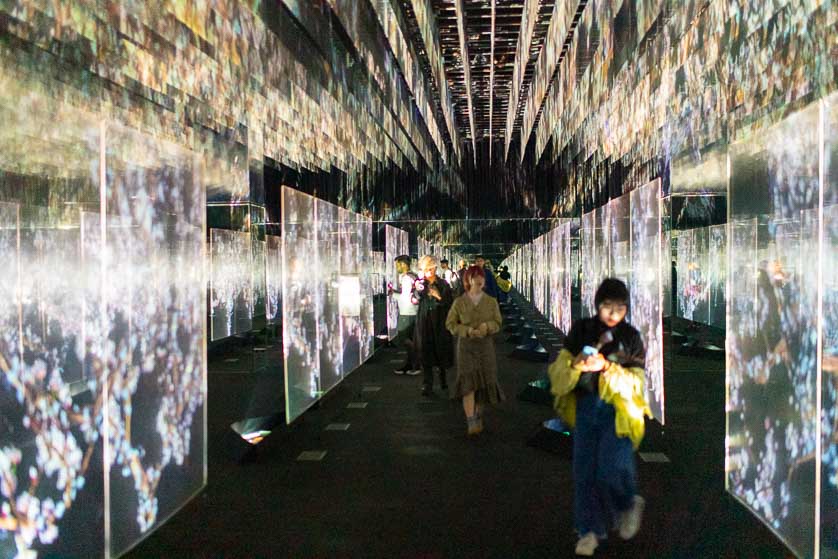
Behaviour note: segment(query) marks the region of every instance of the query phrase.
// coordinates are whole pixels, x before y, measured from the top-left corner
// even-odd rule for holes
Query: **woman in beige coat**
[[[481,413],[482,405],[495,404],[506,399],[497,381],[496,355],[492,336],[500,331],[502,319],[497,300],[483,291],[485,280],[484,271],[476,266],[472,266],[465,272],[463,281],[466,292],[455,300],[449,312],[446,322],[446,327],[457,339],[457,370],[456,395],[462,398],[464,411],[468,422],[468,435],[478,435],[483,429]]]

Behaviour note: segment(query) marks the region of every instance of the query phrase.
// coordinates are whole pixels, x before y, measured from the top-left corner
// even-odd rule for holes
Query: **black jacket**
[[[624,320],[611,330],[612,341],[603,345],[600,351],[605,358],[615,362],[627,368],[645,368],[645,349],[641,334],[632,326]],[[585,346],[597,346],[602,336],[609,328],[596,317],[591,317],[576,321],[572,326],[564,342],[564,348],[575,356],[579,354]],[[583,373],[577,386],[577,390],[588,393],[597,392],[599,373]]]
[[[442,300],[438,301],[429,295],[429,284],[423,291],[419,292],[419,303],[415,333],[415,343],[417,355],[421,358],[424,367],[436,366],[447,367],[453,365],[453,338],[445,326],[447,316],[453,302],[453,293],[448,283],[438,276],[434,285],[440,294]]]

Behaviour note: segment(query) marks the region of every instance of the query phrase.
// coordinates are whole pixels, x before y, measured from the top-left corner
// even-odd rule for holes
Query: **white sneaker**
[[[621,514],[619,524],[619,534],[622,539],[628,540],[634,537],[638,532],[641,526],[642,516],[645,505],[645,500],[640,496],[635,496],[633,505],[630,509]]]
[[[421,374],[422,374],[422,370],[418,369],[416,370],[410,370],[406,371],[406,374],[410,376],[417,376]]]
[[[593,556],[595,551],[598,546],[598,538],[594,532],[589,532],[581,537],[577,543],[575,550],[576,555],[581,556]]]

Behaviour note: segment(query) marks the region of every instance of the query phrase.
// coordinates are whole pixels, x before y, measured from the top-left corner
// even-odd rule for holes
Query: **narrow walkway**
[[[509,359],[513,346],[498,343],[500,377],[509,401],[489,416],[486,432],[477,440],[467,440],[460,403],[439,396],[424,400],[420,395],[421,377],[401,377],[391,374],[400,357],[396,349],[384,348],[298,423],[267,438],[255,462],[239,466],[226,457],[224,427],[240,413],[236,408],[245,397],[243,375],[210,371],[210,482],[203,493],[131,553],[128,557],[458,557],[572,557],[576,537],[572,531],[571,457],[526,445],[552,410],[515,398],[528,382],[542,375],[545,365]],[[640,488],[648,503],[643,528],[635,540],[624,543],[615,535],[598,549],[596,557],[787,557],[782,545],[749,513],[725,494],[723,473],[724,399],[723,363],[690,358],[677,358],[667,376],[667,430],[651,425],[642,452],[664,452],[672,463],[639,463]],[[321,462],[299,462],[297,456],[307,450],[327,451]],[[325,430],[330,423],[349,423],[347,431]],[[366,409],[347,409],[349,402],[367,402]]]

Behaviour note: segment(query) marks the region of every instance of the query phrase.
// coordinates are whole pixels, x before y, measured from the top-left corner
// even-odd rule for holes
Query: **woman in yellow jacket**
[[[552,393],[556,396],[556,408],[563,421],[574,430],[573,474],[574,478],[574,509],[575,527],[580,537],[576,550],[576,555],[591,556],[609,528],[616,527],[623,539],[631,539],[639,531],[644,501],[637,493],[634,453],[644,434],[644,416],[651,416],[645,397],[644,386],[645,349],[639,332],[624,320],[628,310],[629,294],[623,281],[611,278],[603,281],[594,297],[598,315],[574,323],[556,360],[549,367]]]

